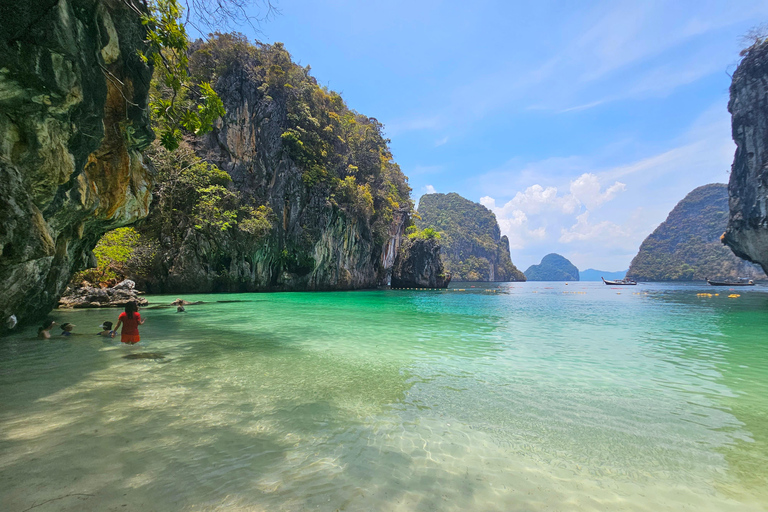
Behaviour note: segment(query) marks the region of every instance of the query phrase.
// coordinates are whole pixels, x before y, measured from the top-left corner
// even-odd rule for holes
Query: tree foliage
[[[232,189],[232,179],[227,172],[199,158],[188,143],[182,141],[176,151],[169,151],[163,145],[155,142],[148,154],[155,168],[157,180],[153,207],[146,230],[162,238],[179,241],[188,227],[211,234],[235,229],[247,235],[255,243],[265,236],[273,224],[273,215],[271,209],[265,205],[255,206],[247,203],[240,192]]]
[[[150,110],[155,124],[160,133],[161,144],[170,151],[177,148],[182,139],[184,132],[199,135],[209,132],[212,128],[214,121],[225,114],[223,103],[208,82],[195,82],[190,81],[188,55],[189,45],[186,30],[181,20],[183,11],[177,0],[155,0],[151,3],[149,13],[142,14],[142,21],[147,28],[148,50],[139,52],[143,60],[154,64],[154,77],[150,92]]]
[[[128,277],[134,277],[138,275],[145,275],[149,270],[153,260],[157,254],[159,245],[153,241],[139,234],[134,228],[126,227],[116,229],[105,233],[99,241],[93,251],[96,261],[96,267],[79,272],[74,276],[73,281],[77,283],[87,281],[98,286],[107,286],[112,285]]]
[[[285,111],[280,142],[286,154],[301,168],[303,185],[315,195],[325,195],[331,204],[370,223],[377,243],[384,243],[396,211],[410,212],[413,208],[408,180],[394,161],[383,131],[383,125],[373,118],[362,115],[349,108],[339,94],[320,86],[312,75],[310,67],[296,65],[282,43],[269,44],[251,43],[242,35],[214,33],[207,41],[194,44],[190,58],[190,72],[195,81],[212,83],[215,89],[220,78],[235,74],[256,84],[266,103],[274,103],[279,111]]]

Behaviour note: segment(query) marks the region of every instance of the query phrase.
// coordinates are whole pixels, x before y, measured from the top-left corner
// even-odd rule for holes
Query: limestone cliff
[[[432,228],[440,232],[443,258],[447,270],[451,272],[454,281],[525,281],[525,276],[515,266],[510,259],[509,242],[507,236],[502,236],[494,213],[482,205],[468,200],[455,193],[447,194],[426,194],[421,197],[419,204],[417,224],[420,229]]]
[[[528,281],[580,281],[580,276],[578,268],[567,259],[559,254],[552,253],[543,257],[540,264],[531,266],[524,272]]]
[[[0,199],[0,281],[5,286],[0,296],[0,315],[3,320],[14,313],[22,324],[34,321],[54,307],[74,271],[86,266],[92,257],[91,251],[103,232],[135,221],[147,214],[151,196],[151,178],[143,164],[141,152],[152,139],[146,108],[151,69],[141,62],[135,51],[143,46],[144,30],[138,13],[119,0],[37,0],[33,2],[4,2],[0,8]]]
[[[702,281],[706,279],[723,280],[734,280],[740,277],[755,279],[765,279],[765,274],[756,266],[737,257],[720,243],[720,237],[728,222],[728,192],[725,184],[709,184],[694,189],[674,207],[665,221],[661,224],[643,241],[637,254],[632,261],[626,276],[639,281]]]
[[[434,239],[405,239],[400,248],[392,270],[391,283],[392,288],[447,288],[452,276],[444,270],[441,258],[441,245]]]
[[[737,146],[728,187],[729,194],[730,216],[723,242],[728,245],[737,256],[759,264],[768,274],[768,94],[768,40],[749,49],[733,76],[730,92],[729,110],[732,115],[732,136]]]
[[[211,134],[194,142],[196,155],[230,174],[232,188],[247,205],[268,207],[273,214],[271,230],[255,246],[236,229],[208,231],[182,221],[143,231],[163,243],[162,261],[144,286],[152,293],[180,293],[221,291],[332,290],[370,288],[386,283],[412,206],[407,179],[393,161],[379,123],[348,108],[340,96],[319,86],[307,69],[294,63],[282,45],[252,44],[235,35],[220,34],[208,42],[194,44],[190,62],[193,76],[210,81],[224,103],[227,113]],[[147,226],[152,225],[155,213],[151,214]]]

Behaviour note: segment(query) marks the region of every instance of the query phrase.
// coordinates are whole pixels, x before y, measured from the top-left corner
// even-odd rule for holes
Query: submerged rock
[[[64,296],[59,300],[59,308],[92,308],[115,307],[122,307],[131,302],[135,302],[140,306],[146,306],[149,302],[144,298],[139,296],[139,292],[135,290],[133,281],[126,280],[111,288],[99,288],[88,286],[84,286],[74,289],[68,289]]]
[[[74,272],[93,262],[92,250],[103,232],[134,222],[148,214],[152,183],[141,152],[153,138],[148,119],[147,97],[152,71],[135,52],[144,45],[145,31],[138,12],[128,7],[129,2],[81,0],[37,0],[33,2],[3,2],[0,8],[0,174],[0,280],[4,287],[0,299],[0,319],[15,314],[20,324],[30,324],[53,309]],[[0,331],[8,329],[8,323],[2,322]]]
[[[405,239],[402,243],[393,267],[391,281],[392,288],[446,288],[451,280],[451,274],[445,271],[441,258],[439,243],[434,239]]]
[[[737,256],[759,264],[768,274],[768,96],[765,91],[768,80],[768,41],[751,47],[733,75],[728,108],[732,116],[732,137],[737,146],[728,187],[729,195],[730,217],[723,241]]]

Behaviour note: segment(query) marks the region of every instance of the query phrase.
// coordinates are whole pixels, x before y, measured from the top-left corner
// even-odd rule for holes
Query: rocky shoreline
[[[140,296],[140,292],[135,289],[135,283],[130,280],[125,280],[110,288],[101,288],[89,286],[82,286],[74,289],[68,288],[63,296],[59,299],[58,307],[70,309],[95,308],[123,307],[130,302],[135,302],[140,306],[144,306],[148,305],[148,301],[144,298]]]

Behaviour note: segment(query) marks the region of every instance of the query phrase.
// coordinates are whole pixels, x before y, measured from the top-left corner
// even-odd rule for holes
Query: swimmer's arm
[[[114,328],[111,332],[111,337],[114,338],[118,329],[121,325],[123,320],[119,319],[115,327]]]

